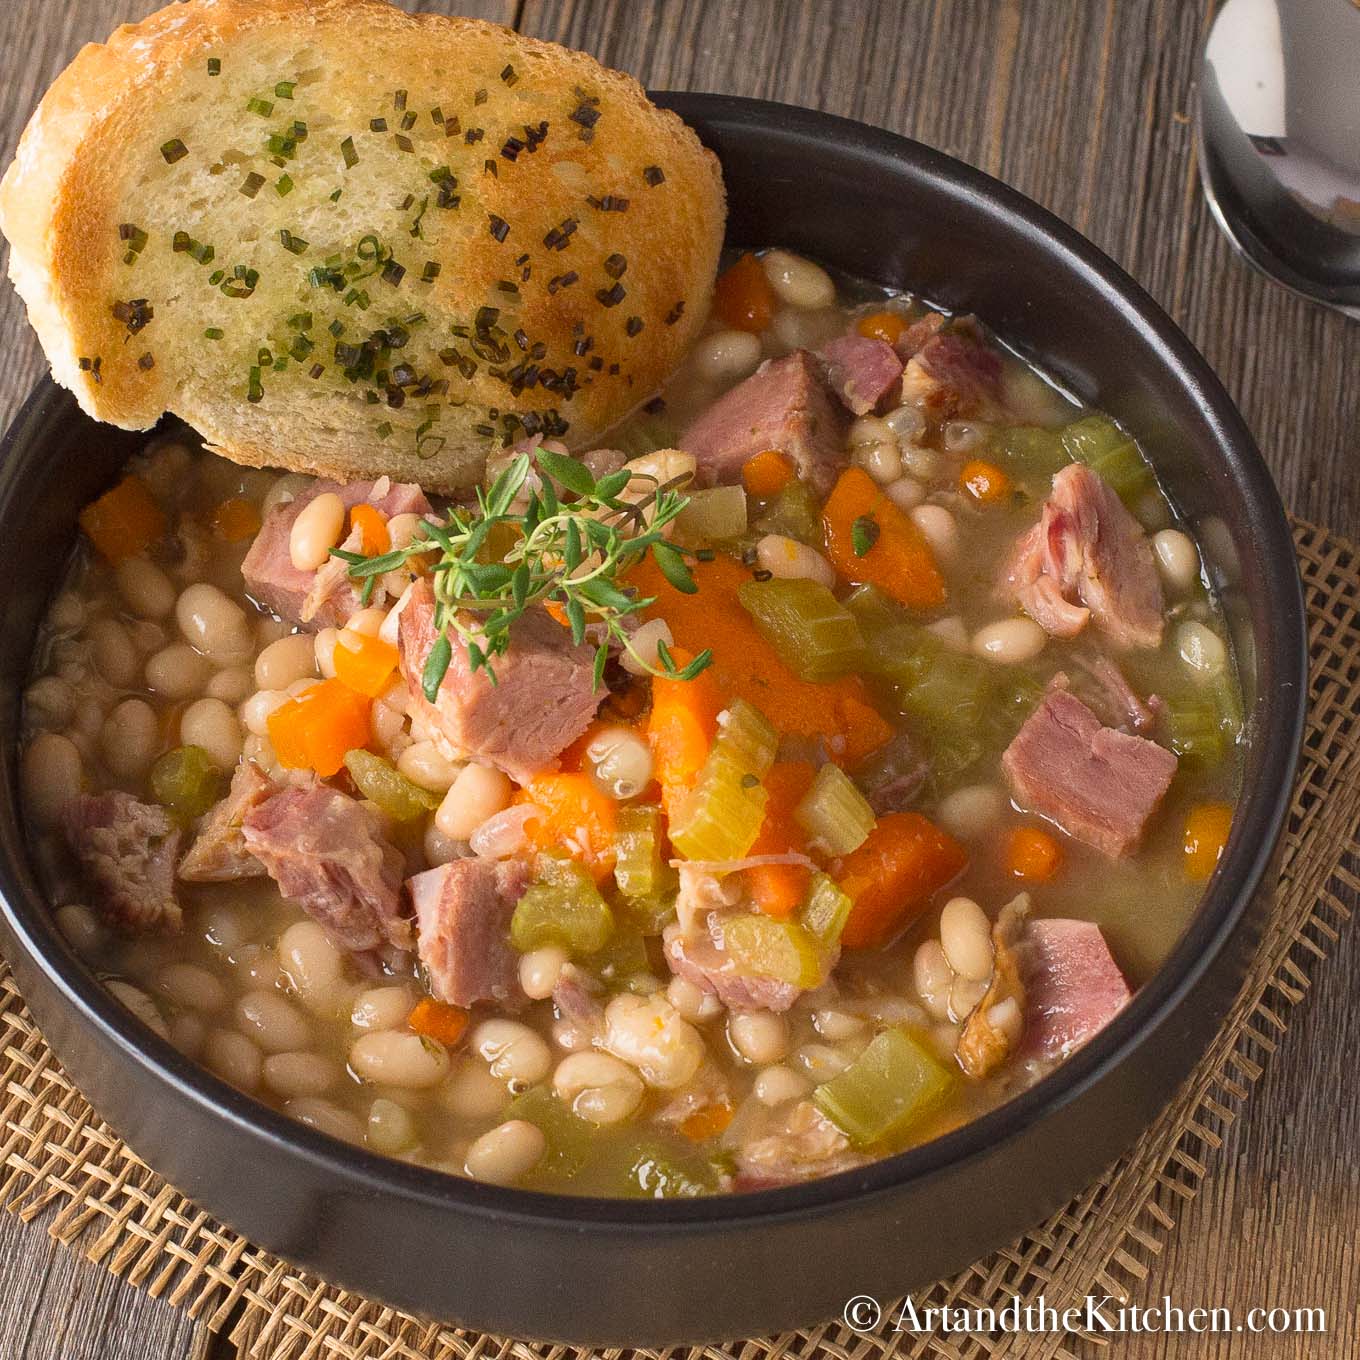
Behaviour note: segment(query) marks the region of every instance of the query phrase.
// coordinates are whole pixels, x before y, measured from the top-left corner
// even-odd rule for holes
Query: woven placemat
[[[1312,966],[1324,959],[1349,915],[1340,894],[1360,887],[1360,558],[1355,547],[1302,522],[1294,527],[1309,614],[1311,706],[1300,777],[1287,828],[1279,888],[1272,921],[1231,1014],[1209,1052],[1162,1117],[1106,1176],[1046,1222],[984,1260],[913,1295],[919,1310],[943,1305],[999,1308],[1011,1299],[1044,1300],[1060,1312],[1090,1295],[1133,1296],[1182,1205],[1193,1197],[1232,1117],[1230,1104],[1245,1097],[1307,987]],[[204,1213],[143,1164],[98,1117],[64,1074],[33,1022],[9,973],[0,969],[0,1203],[26,1220],[46,1216],[50,1233],[132,1283],[181,1306],[213,1330],[228,1327],[245,1360],[584,1360],[585,1351],[498,1338],[425,1322],[338,1289],[257,1248]],[[881,1330],[860,1335],[839,1322],[781,1336],[663,1353],[696,1360],[880,1360],[891,1354],[954,1360],[1070,1360],[1100,1340],[1079,1332],[1021,1335],[914,1335],[890,1329],[898,1308],[886,1307]]]

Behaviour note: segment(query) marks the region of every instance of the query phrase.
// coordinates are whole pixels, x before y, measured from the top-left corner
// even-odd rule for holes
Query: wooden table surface
[[[657,88],[688,88],[769,97],[854,117],[913,136],[997,175],[1057,212],[1117,259],[1161,301],[1223,377],[1261,444],[1292,510],[1360,539],[1360,326],[1284,293],[1244,267],[1214,227],[1199,191],[1193,153],[1196,56],[1208,24],[1209,4],[1170,0],[661,0],[483,0],[470,5],[410,5],[480,14],[588,51]],[[1354,1004],[1352,979],[1360,977],[1360,931],[1341,940],[1220,1151],[1210,1156],[1211,1175],[1150,1272],[1142,1298],[1193,1306],[1318,1306],[1328,1309],[1330,1337],[1144,1337],[1119,1342],[1120,1357],[1316,1357],[1342,1354],[1339,1330],[1354,1329],[1360,1304],[1360,1008]],[[0,1360],[204,1360],[231,1352],[176,1313],[51,1243],[43,1231],[0,1216]],[[115,23],[149,13],[155,0],[8,0],[0,9],[0,161],[5,162],[38,95],[83,42],[103,38]],[[44,365],[17,298],[0,287],[0,426],[7,422]]]

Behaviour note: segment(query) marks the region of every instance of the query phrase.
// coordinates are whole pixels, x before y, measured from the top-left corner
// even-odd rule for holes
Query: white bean
[[[267,1052],[273,1053],[309,1048],[312,1037],[311,1026],[301,1012],[283,997],[272,991],[258,989],[247,992],[238,999],[234,1008],[234,1018],[238,1029]]]
[[[157,988],[168,999],[178,1005],[208,1012],[218,1011],[226,1002],[227,994],[224,985],[216,975],[200,965],[185,961],[170,962],[162,967],[157,976]]]
[[[936,809],[936,820],[952,834],[964,840],[979,839],[993,827],[1005,813],[1007,801],[1002,791],[995,785],[980,784],[960,787],[944,797]]]
[[[413,541],[417,529],[424,517],[414,512],[406,512],[394,516],[388,521],[387,528],[392,549],[404,548]]]
[[[811,1090],[811,1084],[805,1077],[783,1064],[764,1068],[757,1076],[753,1085],[753,1093],[762,1104],[773,1107],[807,1096]]]
[[[318,1054],[310,1052],[286,1052],[270,1055],[263,1060],[262,1073],[264,1084],[278,1094],[285,1097],[321,1095],[335,1084],[339,1074],[334,1064]]]
[[[290,559],[294,568],[303,572],[316,572],[326,561],[330,552],[341,540],[346,514],[346,507],[340,496],[333,492],[324,492],[310,500],[299,512],[290,530],[289,547]]]
[[[927,423],[923,414],[915,406],[905,405],[896,408],[883,417],[884,422],[898,440],[915,445],[925,433]]]
[[[387,610],[376,607],[368,607],[357,611],[347,620],[340,636],[349,646],[354,647],[356,637],[378,637],[387,616]],[[347,632],[352,635],[347,638],[343,636]]]
[[[670,627],[664,619],[657,618],[648,621],[635,630],[629,639],[629,646],[622,652],[620,660],[624,669],[634,675],[646,675],[648,665],[654,668],[660,665],[659,643],[664,642],[668,648],[673,646],[674,640]]]
[[[987,440],[988,427],[969,421],[956,420],[945,423],[941,432],[941,441],[945,450],[952,454],[965,454],[975,451]]]
[[[899,447],[894,439],[860,447],[855,450],[854,461],[866,471],[875,482],[888,488],[902,477],[902,468]]]
[[[123,559],[114,569],[114,578],[117,589],[131,611],[144,619],[163,619],[173,611],[176,598],[175,585],[162,570],[142,555]]]
[[[467,840],[478,827],[492,816],[509,806],[513,790],[507,775],[492,767],[469,762],[458,774],[449,788],[435,815],[435,824],[441,832],[452,840]]]
[[[318,631],[314,642],[317,670],[322,677],[330,679],[335,677],[334,651],[339,637],[339,630],[333,627],[327,627]]]
[[[972,635],[971,648],[975,655],[1002,665],[1018,665],[1032,660],[1040,654],[1046,645],[1048,634],[1039,624],[1028,618],[1011,618],[996,621],[980,628]]]
[[[925,630],[938,638],[951,650],[962,653],[969,651],[970,641],[966,626],[960,616],[953,615],[931,621],[925,625]]]
[[[705,991],[689,979],[676,975],[671,978],[666,990],[667,998],[682,1018],[693,1023],[711,1020],[724,1009],[716,994]]]
[[[202,693],[212,672],[209,661],[185,642],[175,642],[152,654],[146,661],[143,674],[147,686],[152,692],[172,700],[181,700]]]
[[[254,693],[240,706],[239,715],[240,721],[251,734],[263,737],[269,734],[268,720],[272,713],[289,701],[290,697],[285,691],[263,689]]]
[[[313,997],[333,990],[343,977],[343,958],[319,924],[311,920],[302,920],[288,927],[280,937],[276,950],[279,964],[293,989],[304,997]]]
[[[546,1151],[546,1138],[538,1127],[523,1120],[510,1120],[490,1130],[477,1139],[466,1152],[465,1173],[473,1179],[491,1184],[510,1185],[519,1180],[537,1165]]]
[[[82,791],[83,767],[80,752],[68,737],[54,733],[43,732],[36,735],[24,750],[21,763],[21,781],[27,813],[39,828],[49,828],[59,824],[63,806]]]
[[[954,1020],[960,1022],[967,1018],[977,1006],[986,992],[988,983],[957,976],[949,992],[949,1016]]]
[[[364,1127],[354,1115],[327,1100],[313,1096],[299,1096],[288,1100],[283,1107],[285,1112],[298,1121],[329,1135],[350,1143],[362,1143],[364,1138]]]
[[[74,950],[83,957],[91,959],[97,956],[107,943],[108,934],[96,915],[87,905],[71,903],[59,907],[55,913],[56,922],[63,936]]]
[[[620,725],[602,728],[586,747],[586,754],[592,780],[608,795],[620,801],[638,796],[652,780],[653,758],[649,744],[632,729]]]
[[[884,419],[870,415],[860,417],[853,421],[847,433],[847,443],[852,449],[857,450],[885,443],[896,445],[896,437],[892,429]]]
[[[63,727],[71,721],[74,715],[76,698],[74,689],[69,682],[55,675],[48,675],[39,678],[29,685],[24,694],[24,716],[33,724],[51,729]]]
[[[431,741],[413,742],[402,751],[397,761],[398,770],[406,779],[431,792],[446,793],[456,778],[461,767],[444,756]]]
[[[467,841],[456,841],[444,835],[432,819],[426,828],[422,841],[422,849],[427,864],[431,867],[436,867],[466,856],[469,852]]]
[[[861,1017],[844,1011],[828,1008],[822,1008],[813,1013],[813,1026],[823,1038],[831,1042],[842,1041],[860,1036],[866,1028],[865,1022]]]
[[[767,333],[786,350],[807,349],[814,350],[845,331],[845,319],[843,313],[835,307],[807,310],[788,306],[777,309]]]
[[[558,946],[548,945],[522,954],[519,964],[519,978],[522,989],[531,1000],[542,1000],[551,996],[568,961],[568,953]]]
[[[728,1038],[735,1052],[747,1062],[762,1066],[776,1062],[783,1058],[788,1049],[789,1037],[787,1024],[782,1016],[766,1011],[731,1013],[727,1023]]]
[[[796,1064],[814,1084],[820,1084],[839,1074],[850,1065],[851,1059],[847,1053],[828,1044],[812,1042],[802,1045],[794,1055]]]
[[[65,590],[53,601],[48,614],[48,623],[57,632],[73,632],[80,628],[84,621],[86,613],[84,602],[72,590]]]
[[[368,1145],[377,1151],[392,1155],[408,1150],[414,1146],[418,1140],[414,1119],[409,1111],[393,1100],[380,1096],[372,1102],[368,1114],[365,1138]]]
[[[355,1074],[363,1080],[410,1089],[426,1089],[439,1084],[447,1073],[450,1061],[447,1049],[429,1037],[399,1030],[378,1030],[361,1034],[350,1047],[349,1064]]]
[[[253,985],[257,990],[271,994],[280,990],[287,983],[273,951],[260,944],[246,943],[237,949],[231,962],[244,981]]]
[[[778,534],[769,534],[761,538],[755,547],[758,566],[778,579],[809,579],[829,587],[835,585],[835,571],[823,555],[794,539]]]
[[[606,1033],[603,1046],[611,1053],[638,1068],[649,1085],[661,1089],[675,1089],[691,1080],[703,1062],[706,1050],[700,1033],[678,1014],[662,993],[644,997],[622,992],[610,1001],[605,1011]]]
[[[441,1092],[441,1101],[449,1111],[460,1118],[481,1120],[498,1116],[505,1107],[509,1097],[506,1086],[481,1063],[463,1057],[455,1065]]]
[[[237,716],[229,706],[219,699],[204,698],[191,703],[181,715],[180,727],[182,744],[200,746],[221,769],[230,770],[238,761],[242,753],[243,735]]]
[[[697,373],[707,381],[722,384],[734,383],[752,374],[761,362],[762,348],[758,335],[738,330],[723,330],[704,337],[696,343],[692,352],[692,362]]]
[[[1184,664],[1200,677],[1211,678],[1222,674],[1227,666],[1227,651],[1223,640],[1208,626],[1196,620],[1187,620],[1178,627],[1175,639],[1177,652]]]
[[[101,676],[115,689],[127,689],[135,683],[139,670],[138,655],[126,628],[114,618],[102,618],[91,624],[88,630],[92,659]]]
[[[206,695],[232,705],[238,705],[247,699],[252,692],[254,684],[252,671],[243,666],[229,666],[219,671],[208,680],[206,687]]]
[[[256,658],[254,668],[255,682],[259,689],[285,690],[296,681],[317,675],[314,640],[309,634],[297,633],[283,637],[265,647]]]
[[[200,1056],[207,1034],[207,1027],[203,1020],[195,1011],[181,1011],[169,1018],[167,1025],[170,1041],[185,1056],[196,1059]]]
[[[387,1030],[404,1026],[416,1001],[412,988],[405,984],[372,987],[361,991],[354,1000],[350,1017],[353,1027],[366,1030]]]
[[[203,1047],[203,1060],[210,1070],[225,1081],[243,1091],[253,1091],[259,1084],[262,1067],[262,1056],[258,1047],[247,1037],[234,1031],[218,1029],[208,1035]]]
[[[989,1026],[1001,1032],[1011,1044],[1017,1044],[1022,1036],[1024,1025],[1024,1016],[1015,997],[1006,997],[987,1009],[987,1019]]]
[[[552,1066],[551,1052],[546,1042],[534,1031],[522,1023],[502,1018],[484,1020],[472,1031],[468,1047],[483,1058],[493,1076],[510,1085],[527,1088],[546,1077]]]
[[[940,922],[940,940],[943,951],[953,971],[966,980],[985,981],[990,978],[993,967],[993,956],[990,921],[978,903],[967,897],[959,896],[949,900],[942,910]]]
[[[175,608],[176,622],[184,638],[190,645],[213,661],[223,665],[241,664],[250,658],[255,650],[253,633],[244,610],[217,587],[205,582],[197,582],[186,587],[177,600]]]
[[[835,284],[827,272],[811,261],[787,251],[777,249],[768,251],[761,257],[761,264],[770,285],[778,298],[788,305],[808,310],[832,306],[836,300]]]
[[[559,1064],[553,1076],[554,1092],[578,1117],[599,1125],[615,1124],[627,1119],[641,1103],[645,1088],[642,1080],[634,1069],[619,1059],[605,1053],[586,1051],[571,1054]]]
[[[946,1019],[949,1014],[949,993],[954,981],[953,971],[939,941],[931,939],[924,942],[916,950],[913,961],[913,974],[916,990],[928,1012],[937,1019]]]
[[[936,451],[904,439],[900,441],[900,452],[904,469],[912,475],[925,482],[929,482],[939,477],[944,467],[943,455]]]
[[[169,1038],[168,1028],[163,1017],[153,1001],[143,990],[121,979],[106,980],[105,986],[108,991],[150,1029],[164,1040]]]
[[[127,780],[135,779],[145,772],[154,758],[159,740],[159,720],[151,706],[141,699],[125,699],[114,708],[102,727],[100,735],[100,754],[108,770],[117,778]]]
[[[941,506],[930,504],[921,504],[909,511],[910,517],[925,538],[935,554],[945,564],[951,563],[957,556],[959,548],[959,531],[954,517],[950,511]]]

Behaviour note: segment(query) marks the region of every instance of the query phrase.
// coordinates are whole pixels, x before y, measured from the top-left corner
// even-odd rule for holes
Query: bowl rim
[[[1230,940],[1266,877],[1289,806],[1307,712],[1307,653],[1304,605],[1293,542],[1277,488],[1245,422],[1209,365],[1157,302],[1116,263],[1059,218],[1004,183],[946,154],[895,133],[824,112],[771,101],[724,94],[651,91],[654,101],[692,123],[758,130],[762,137],[835,145],[840,153],[906,163],[937,192],[1042,240],[1059,263],[1124,312],[1140,343],[1156,351],[1196,404],[1243,499],[1266,560],[1279,566],[1254,585],[1266,595],[1278,640],[1259,676],[1258,705],[1268,706],[1274,721],[1254,736],[1254,764],[1277,777],[1245,782],[1228,846],[1192,918],[1169,955],[1115,1020],[1049,1075],[1003,1104],[934,1140],[847,1171],[792,1185],[679,1200],[607,1198],[494,1186],[383,1156],[319,1132],[236,1090],[160,1038],[100,987],[90,987],[90,969],[71,950],[31,886],[31,874],[0,856],[0,909],[16,939],[83,1022],[93,1025],[131,1061],[206,1111],[370,1194],[396,1194],[504,1222],[631,1233],[814,1215],[954,1169],[1013,1138],[1081,1096],[1174,1011]],[[0,444],[0,484],[13,452],[55,401],[74,401],[45,374],[18,411]]]

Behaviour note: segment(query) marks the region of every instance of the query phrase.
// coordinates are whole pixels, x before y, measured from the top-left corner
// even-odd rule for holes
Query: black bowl
[[[3,593],[0,826],[4,950],[41,1025],[71,1075],[133,1148],[180,1189],[250,1238],[337,1282],[422,1314],[521,1336],[635,1345],[764,1333],[830,1318],[856,1293],[889,1296],[960,1268],[1043,1218],[1104,1170],[1148,1126],[1215,1034],[1258,938],[1302,734],[1306,692],[1305,620],[1289,530],[1274,485],[1246,427],[1204,360],[1134,281],[1069,228],[1015,192],[948,157],[883,131],[793,107],[714,95],[661,95],[722,157],[730,196],[732,243],[786,245],[854,274],[913,289],[948,307],[971,310],[1078,392],[1136,430],[1185,516],[1207,527],[1206,548],[1222,569],[1251,711],[1245,785],[1227,852],[1195,917],[1169,959],[1117,1020],[1054,1074],[1005,1106],[930,1144],[853,1171],[796,1187],[698,1201],[650,1202],[566,1198],[476,1184],[371,1155],[307,1129],[232,1090],[154,1036],[97,985],[56,931],[29,868],[14,792],[17,697],[25,679],[36,624],[72,539],[78,507],[107,484],[140,439],[93,426],[50,381],[41,384],[6,435],[0,467],[0,528],[9,576]]]

